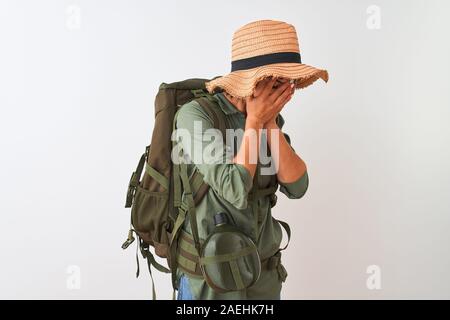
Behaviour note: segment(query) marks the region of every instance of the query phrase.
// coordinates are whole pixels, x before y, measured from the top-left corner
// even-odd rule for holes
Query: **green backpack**
[[[201,174],[197,171],[191,178],[187,177],[185,166],[173,164],[171,157],[173,143],[171,139],[172,132],[174,129],[176,113],[183,105],[195,98],[214,121],[214,127],[220,130],[225,138],[226,127],[225,116],[212,97],[206,90],[205,85],[206,79],[189,79],[169,84],[161,83],[155,101],[155,122],[151,142],[146,148],[140,159],[136,169],[132,174],[127,191],[125,208],[131,208],[131,224],[127,239],[121,247],[125,249],[137,239],[138,247],[143,257],[147,262],[152,282],[153,300],[156,296],[151,269],[151,266],[164,273],[172,273],[172,284],[175,289],[176,265],[176,248],[175,243],[185,217],[179,217],[180,209],[183,204],[181,200],[182,192],[194,195],[189,206],[196,206],[207,192],[209,187],[203,180]],[[157,256],[167,259],[168,268],[158,263],[150,250],[150,246],[154,247],[154,251]],[[136,278],[139,276],[139,260],[136,254],[137,266]],[[193,228],[194,237],[198,239],[197,229]],[[188,210],[180,210],[184,212]]]
[[[208,191],[209,187],[203,180],[201,173],[197,169],[189,178],[186,164],[176,164],[171,161],[172,149],[175,145],[171,138],[175,127],[177,111],[188,102],[195,100],[202,106],[214,123],[214,127],[219,130],[225,140],[227,126],[226,117],[213,96],[206,91],[205,84],[209,79],[188,79],[183,81],[167,84],[162,82],[155,100],[155,122],[151,142],[145,149],[129,182],[125,207],[131,209],[131,223],[127,240],[123,243],[122,248],[126,249],[137,239],[138,248],[147,263],[152,283],[153,300],[156,296],[151,267],[165,273],[172,273],[172,287],[176,289],[176,272],[178,267],[183,268],[178,262],[181,254],[178,250],[179,243],[191,243],[193,252],[200,254],[202,250],[202,244],[199,238],[195,210],[196,205],[201,201]],[[276,202],[276,192],[278,184],[274,175],[270,185],[264,189],[258,189],[257,174],[249,197],[269,196],[273,207]],[[189,219],[192,234],[188,240],[184,241],[188,235],[181,229],[185,219]],[[168,268],[158,263],[149,248],[153,247],[156,255],[167,259]],[[290,229],[286,223],[279,221],[286,230],[289,243]],[[137,270],[135,277],[139,277],[139,260],[136,252]],[[199,263],[194,257],[193,264]],[[201,276],[209,279],[206,273]],[[193,257],[180,257],[188,259]]]

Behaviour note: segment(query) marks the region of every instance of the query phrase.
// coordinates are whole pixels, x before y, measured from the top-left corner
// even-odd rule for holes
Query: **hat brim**
[[[296,63],[276,63],[245,70],[234,71],[224,76],[215,79],[206,83],[206,88],[210,93],[214,93],[217,88],[221,88],[231,95],[237,97],[244,98],[252,95],[257,83],[265,78],[273,76],[287,78],[291,80],[298,80],[297,82],[296,89],[304,88],[312,84],[320,78],[326,82],[328,81],[328,72],[308,65]]]

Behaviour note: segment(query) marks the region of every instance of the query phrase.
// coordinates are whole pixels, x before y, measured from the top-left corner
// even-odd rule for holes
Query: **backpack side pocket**
[[[159,192],[149,191],[139,186],[138,185],[135,195],[131,215],[133,225],[136,231],[145,242],[155,247],[155,252],[158,256],[166,258],[168,257],[169,240],[167,230],[167,221],[169,206],[169,195],[168,191]]]

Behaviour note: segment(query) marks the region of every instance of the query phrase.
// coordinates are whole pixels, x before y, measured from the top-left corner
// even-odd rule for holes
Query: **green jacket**
[[[192,174],[195,167],[202,173],[204,180],[210,187],[207,194],[197,206],[196,210],[198,230],[200,239],[204,240],[214,227],[213,217],[215,213],[226,211],[232,216],[235,224],[254,240],[257,246],[262,260],[271,257],[278,251],[282,238],[282,231],[279,223],[272,217],[270,200],[267,196],[256,201],[249,200],[247,196],[252,187],[253,181],[248,171],[241,165],[232,163],[231,159],[239,147],[234,147],[234,152],[230,152],[231,146],[214,139],[209,140],[202,137],[206,129],[213,129],[213,121],[198,103],[194,100],[182,107],[178,114],[176,128],[189,131],[191,138],[191,143],[181,142],[185,153],[194,161],[200,158],[194,156],[203,155],[202,161],[188,164],[188,175]],[[237,292],[217,293],[207,285],[203,279],[188,277],[195,299],[277,299],[280,295],[282,278],[276,268],[268,270],[263,269],[259,281],[249,289]],[[213,96],[226,116],[228,128],[245,130],[245,116],[219,92]],[[286,184],[280,183],[280,191],[292,199],[299,199],[305,194],[309,181],[307,172],[296,181]],[[266,175],[259,175],[258,179],[260,188],[268,187],[270,176]],[[219,156],[202,152],[206,146],[209,150],[221,147],[224,151]],[[186,219],[183,229],[190,233],[189,219]],[[176,275],[182,276],[179,269]],[[282,119],[280,128],[284,123]],[[239,140],[236,145],[241,145]],[[198,129],[201,122],[201,130]],[[285,134],[288,142],[289,137]]]

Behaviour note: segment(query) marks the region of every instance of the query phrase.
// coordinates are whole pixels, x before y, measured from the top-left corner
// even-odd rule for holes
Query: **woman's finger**
[[[280,113],[287,103],[291,100],[292,96],[293,95],[290,95],[278,105],[277,106],[275,111],[274,112],[278,114],[279,113]]]
[[[288,88],[290,88],[290,84],[291,83],[287,82],[280,85],[280,86],[275,89],[273,89],[271,95],[270,93],[269,98],[273,101],[271,102],[275,102],[278,97],[283,94],[284,91]]]
[[[275,111],[279,113],[283,108],[284,108],[287,103],[291,98],[291,96],[289,96],[281,102],[277,107],[277,111]]]
[[[261,95],[266,89],[266,88],[273,79],[269,77],[259,81],[258,82],[255,88],[254,92],[254,96],[257,97]]]
[[[275,77],[270,77],[266,83],[265,83],[264,87],[261,92],[261,93],[265,98],[269,97],[271,92],[274,85],[277,80],[277,78]]]
[[[274,102],[275,105],[278,106],[280,104],[291,94],[292,86],[290,83],[288,86],[284,85],[283,91],[278,96]]]
[[[283,109],[285,105],[288,101],[289,97],[285,99],[278,104],[274,104],[274,105],[272,112],[271,110],[272,114],[280,113],[282,109]]]
[[[284,107],[292,98],[293,94],[290,94],[282,103],[282,107]]]
[[[260,81],[256,84],[254,91],[253,96],[256,97],[260,95],[263,88],[264,88],[265,84],[266,79],[265,81],[265,79]]]

